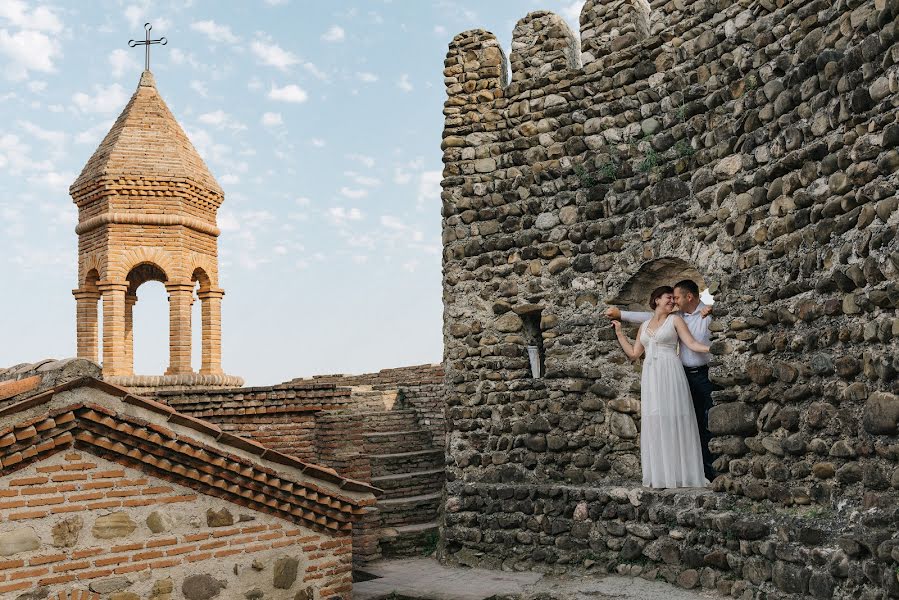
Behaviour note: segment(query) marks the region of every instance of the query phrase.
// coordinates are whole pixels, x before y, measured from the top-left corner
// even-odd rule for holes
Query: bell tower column
[[[191,308],[193,301],[193,294],[194,284],[189,283],[166,283],[165,286],[169,296],[170,334],[170,363],[166,373],[168,375],[194,373],[191,367]]]
[[[98,321],[98,302],[101,296],[100,292],[95,289],[77,289],[72,291],[76,299],[76,325],[77,347],[77,357],[85,359],[98,363],[98,336],[99,332]]]
[[[221,366],[221,304],[224,290],[218,289],[207,289],[198,291],[198,296],[202,303],[202,360],[200,374],[219,374],[223,372]]]
[[[104,376],[132,375],[125,363],[125,297],[128,287],[128,283],[121,283],[105,281],[98,284],[103,300],[103,357],[102,372]]]
[[[134,348],[133,325],[133,308],[138,299],[136,293],[130,292],[125,295],[125,329],[124,346],[125,358],[124,363],[125,367],[129,373],[134,373]]]

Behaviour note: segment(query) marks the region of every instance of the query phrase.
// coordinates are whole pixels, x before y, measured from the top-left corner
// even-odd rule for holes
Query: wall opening
[[[523,322],[523,336],[525,340],[527,357],[530,368],[531,377],[536,379],[544,377],[545,371],[545,351],[543,341],[542,330],[540,325],[541,321],[542,311],[537,310],[519,314]]]

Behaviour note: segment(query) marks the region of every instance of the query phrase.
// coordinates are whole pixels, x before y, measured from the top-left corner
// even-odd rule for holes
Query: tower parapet
[[[585,66],[598,59],[635,44],[649,36],[650,28],[650,6],[647,0],[587,0],[582,9],[580,17],[582,62]]]
[[[513,82],[517,82],[544,77],[553,72],[575,69],[580,66],[579,45],[578,40],[566,23],[560,16],[548,11],[535,11],[518,21],[513,31],[512,48],[510,58]]]

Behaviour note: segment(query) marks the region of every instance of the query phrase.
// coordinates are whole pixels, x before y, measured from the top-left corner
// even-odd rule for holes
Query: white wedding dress
[[[640,442],[643,485],[652,488],[702,487],[706,486],[699,437],[690,391],[683,366],[677,353],[679,340],[673,317],[669,316],[655,332],[650,331],[648,321],[642,325],[638,334],[645,351],[641,382],[641,431]]]

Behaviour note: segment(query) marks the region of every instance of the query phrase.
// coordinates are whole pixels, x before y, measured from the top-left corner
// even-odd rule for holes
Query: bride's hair
[[[661,286],[654,289],[650,295],[649,304],[650,308],[653,310],[656,308],[657,300],[662,296],[666,294],[672,294],[674,290],[669,286]]]

